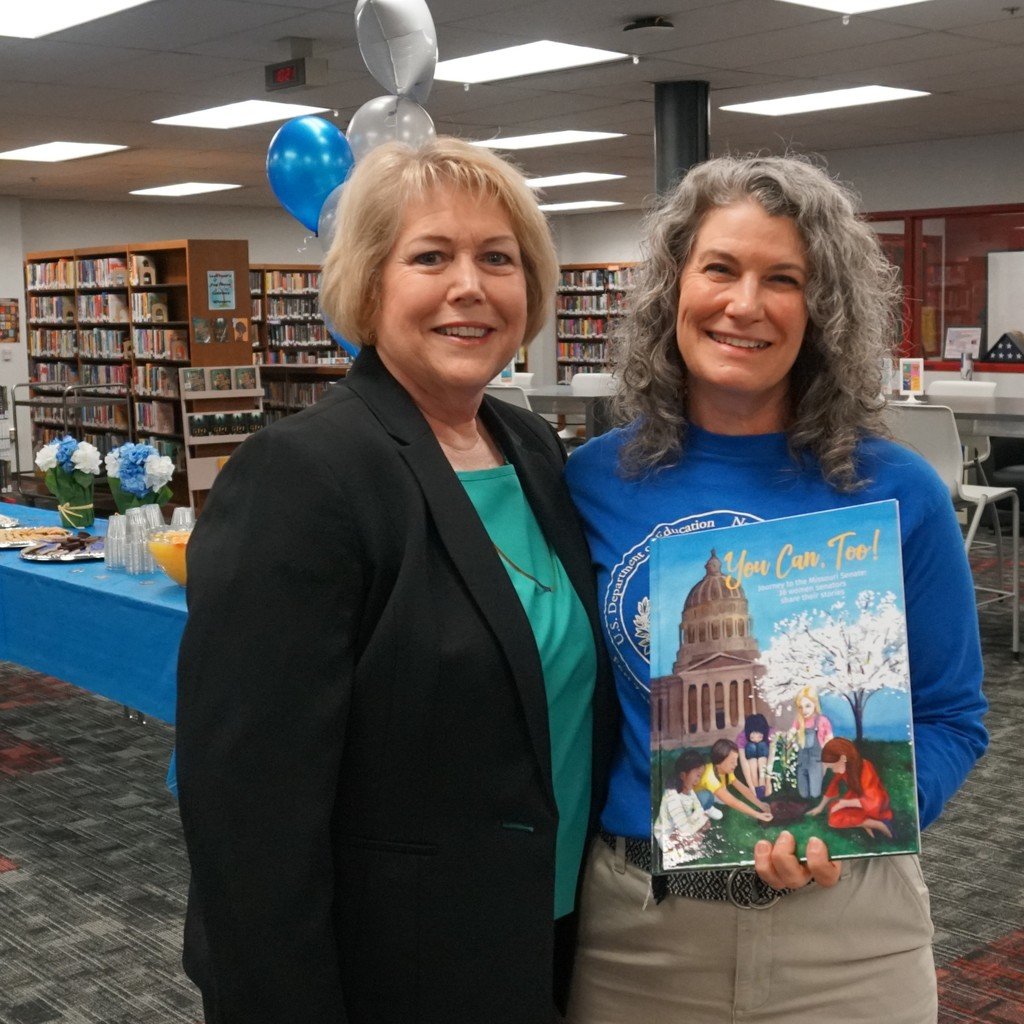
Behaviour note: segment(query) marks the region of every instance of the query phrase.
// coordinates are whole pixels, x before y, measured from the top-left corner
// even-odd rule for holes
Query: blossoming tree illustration
[[[804,686],[812,685],[841,697],[847,701],[853,714],[858,742],[862,740],[865,707],[870,699],[884,688],[907,690],[909,678],[905,621],[893,593],[865,590],[858,594],[851,609],[845,602],[837,602],[826,609],[805,610],[775,623],[770,643],[759,659],[766,669],[758,684],[765,701],[778,709],[793,699]]]

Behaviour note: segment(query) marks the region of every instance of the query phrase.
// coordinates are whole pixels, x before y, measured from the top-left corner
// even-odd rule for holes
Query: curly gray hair
[[[678,461],[685,443],[687,371],[677,346],[676,329],[680,275],[705,215],[713,209],[752,199],[770,215],[792,218],[805,245],[809,272],[805,293],[809,322],[800,352],[790,374],[791,419],[787,428],[788,444],[796,460],[805,452],[817,458],[827,481],[841,491],[853,491],[864,484],[858,477],[855,452],[858,441],[866,434],[888,434],[879,417],[882,359],[893,355],[898,327],[899,288],[897,272],[885,257],[872,230],[857,216],[855,196],[804,157],[719,157],[695,166],[645,221],[645,258],[639,267],[628,314],[614,330],[613,357],[621,385],[613,407],[618,422],[635,424],[621,450],[622,471],[634,477]]]

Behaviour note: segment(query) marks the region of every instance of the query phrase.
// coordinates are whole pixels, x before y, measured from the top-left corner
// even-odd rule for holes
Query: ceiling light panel
[[[525,183],[529,188],[538,189],[570,185],[590,183],[624,178],[624,175],[618,174],[587,172],[575,172],[545,177],[527,179]]]
[[[325,112],[327,108],[260,100],[248,100],[159,119],[151,123],[158,124],[219,129],[228,129],[284,120],[300,116]]]
[[[240,188],[242,185],[222,183],[187,182],[130,191],[130,195],[155,196],[181,196],[223,191]]]
[[[626,59],[629,55],[624,53],[545,40],[438,62],[434,76],[435,80],[473,84],[506,79]]]
[[[613,133],[568,130],[527,135],[476,141],[471,144],[483,147],[509,151],[522,149],[539,148],[624,137],[623,133]]]
[[[151,2],[151,0],[44,0],[34,3],[19,3],[15,0],[9,0],[0,7],[0,36],[34,39]]]
[[[546,212],[562,212],[614,207],[624,205],[620,202],[606,201],[599,201],[593,200],[587,201],[569,202],[539,205],[539,209]]]
[[[761,101],[721,106],[720,110],[771,116],[781,116],[830,109],[834,109],[927,96],[927,92],[878,86],[866,86],[854,88],[807,94]]]
[[[0,159],[54,163],[102,154],[127,149],[125,145],[98,144],[70,142],[51,142],[30,147],[0,153]]]
[[[785,2],[846,15],[861,14],[920,3],[929,0],[779,0]]]

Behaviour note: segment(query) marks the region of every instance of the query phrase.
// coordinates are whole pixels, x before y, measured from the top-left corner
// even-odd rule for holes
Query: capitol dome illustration
[[[721,563],[712,547],[703,578],[686,594],[679,627],[679,646],[671,674],[652,679],[652,748],[670,749],[679,747],[685,740],[689,745],[710,744],[723,737],[733,740],[743,729],[745,717],[755,712],[774,717],[757,692],[756,681],[765,671],[757,661],[761,653],[753,633],[748,601],[740,584],[731,589],[722,573]]]

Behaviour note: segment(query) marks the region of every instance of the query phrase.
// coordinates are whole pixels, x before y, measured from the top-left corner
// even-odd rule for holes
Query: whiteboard
[[[987,331],[986,346],[989,350],[1007,331],[1024,331],[1024,251],[988,252],[988,286]]]

